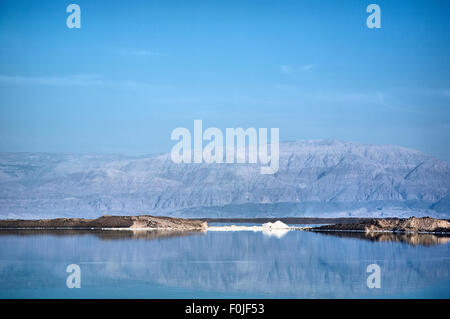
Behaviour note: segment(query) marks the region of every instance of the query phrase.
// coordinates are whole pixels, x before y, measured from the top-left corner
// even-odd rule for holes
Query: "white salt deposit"
[[[262,228],[265,229],[290,229],[290,227],[284,223],[280,221],[277,221],[274,223],[269,222],[262,225]]]
[[[219,231],[223,232],[230,231],[252,231],[256,232],[259,231],[263,231],[262,226],[240,226],[232,225],[230,226],[209,226],[207,229],[207,231]]]
[[[207,228],[207,231],[227,232],[228,231],[244,231],[261,232],[265,235],[280,238],[287,234],[291,230],[297,229],[289,226],[280,221],[276,221],[275,223],[268,222],[260,226],[238,226],[234,225],[228,226],[211,226]]]

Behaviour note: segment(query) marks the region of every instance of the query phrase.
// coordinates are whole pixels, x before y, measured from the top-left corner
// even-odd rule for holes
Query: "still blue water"
[[[429,235],[410,237],[406,240],[393,236],[382,241],[370,240],[360,233],[345,237],[321,233],[291,231],[281,238],[257,232],[211,232],[181,236],[164,234],[122,231],[83,231],[10,231],[0,230],[0,298],[450,298],[450,245],[445,239]],[[67,288],[66,281],[68,275],[65,268],[70,264],[78,264],[81,270],[81,288]],[[368,274],[366,270],[369,264],[378,264],[381,270],[381,288],[368,288],[366,282]]]

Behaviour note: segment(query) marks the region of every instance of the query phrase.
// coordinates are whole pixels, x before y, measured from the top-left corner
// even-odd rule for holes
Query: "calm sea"
[[[292,231],[281,237],[267,235],[260,232],[214,232],[187,234],[160,232],[102,231],[24,231],[0,230],[0,298],[450,298],[450,244],[447,238],[429,235],[399,236],[388,234],[371,237],[358,233],[340,234]],[[378,265],[380,270],[380,288],[369,288],[367,284],[367,267],[372,264]],[[79,288],[68,288],[67,278],[74,273],[66,272],[67,266],[72,264],[79,265]]]

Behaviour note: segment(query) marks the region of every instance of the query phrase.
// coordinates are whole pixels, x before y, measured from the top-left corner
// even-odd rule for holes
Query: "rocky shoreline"
[[[114,216],[106,215],[95,219],[71,218],[42,219],[34,220],[10,219],[0,220],[0,229],[47,229],[102,230],[158,230],[181,231],[204,231],[208,229],[208,222],[204,220],[153,216],[148,215],[132,216]],[[343,220],[338,223],[309,228],[302,228],[302,230],[322,232],[359,232],[374,233],[381,232],[404,233],[425,233],[450,234],[450,222],[447,220],[442,220],[429,217],[420,218],[413,217],[405,219],[400,218],[368,219],[358,219],[351,221]]]
[[[345,232],[377,232],[422,233],[443,233],[445,234],[450,233],[450,222],[447,220],[442,220],[429,217],[420,218],[412,217],[405,219],[396,218],[374,219],[369,219],[354,223],[327,225],[311,228],[310,231],[329,231],[336,232],[340,231]]]
[[[134,216],[112,216],[106,215],[95,219],[71,218],[43,219],[35,220],[22,220],[16,219],[0,220],[0,229],[127,229],[131,230],[144,229],[172,230],[181,231],[201,231],[206,230],[208,226],[207,222],[199,220],[165,217],[157,217],[148,215]]]

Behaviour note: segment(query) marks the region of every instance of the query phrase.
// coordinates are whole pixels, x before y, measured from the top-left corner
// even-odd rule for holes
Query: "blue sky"
[[[170,151],[174,143],[169,137],[175,127],[192,128],[194,119],[202,119],[204,127],[279,127],[281,140],[319,139],[328,138],[367,143],[400,145],[417,149],[445,160],[450,160],[450,42],[449,1],[379,0],[325,0],[267,1],[263,0],[155,1],[46,1],[0,0],[0,151],[26,151],[146,154]],[[365,7],[376,2],[382,9],[382,30],[367,29]],[[75,2],[81,7],[82,29],[66,28],[66,6]]]

